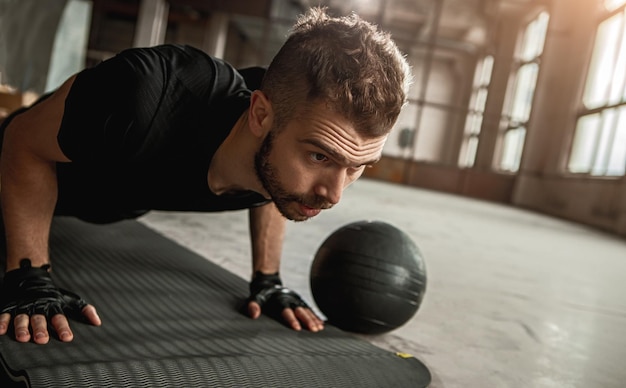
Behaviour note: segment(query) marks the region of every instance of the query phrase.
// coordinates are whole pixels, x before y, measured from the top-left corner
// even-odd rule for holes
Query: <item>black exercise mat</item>
[[[418,359],[401,357],[328,325],[321,333],[296,332],[265,316],[255,321],[240,313],[241,302],[247,295],[247,282],[135,221],[126,221],[105,226],[88,224],[72,218],[55,218],[50,239],[55,281],[61,287],[74,291],[96,306],[104,324],[98,328],[74,321],[72,325],[75,336],[73,343],[62,343],[53,337],[47,345],[17,343],[12,336],[0,336],[0,355],[4,371],[0,370],[0,384],[39,387],[363,387],[426,387],[430,381],[429,371]]]

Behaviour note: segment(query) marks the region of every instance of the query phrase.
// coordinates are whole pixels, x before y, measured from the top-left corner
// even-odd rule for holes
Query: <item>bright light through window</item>
[[[494,56],[488,55],[479,62],[476,67],[473,82],[473,89],[470,101],[468,114],[466,118],[464,138],[459,157],[459,166],[464,167],[469,167],[473,166],[475,161],[483,119],[488,93],[488,89],[491,79],[494,62]]]
[[[524,34],[520,59],[528,61],[540,56],[543,50],[545,38],[547,30],[549,15],[545,12],[543,12],[527,26]]]
[[[599,24],[583,97],[584,111],[580,114],[571,150],[568,168],[570,172],[589,174],[597,176],[619,176],[625,174],[626,166],[626,10],[622,10]],[[619,2],[619,6],[624,6],[626,0]],[[613,5],[618,3],[613,1]]]
[[[498,167],[504,171],[516,172],[519,168],[526,134],[526,127],[530,116],[539,69],[539,59],[543,51],[549,20],[549,16],[546,12],[542,12],[531,22],[527,25],[522,36],[517,55],[517,68],[513,75],[513,81],[510,85],[509,98],[504,107],[501,139],[500,156]]]
[[[624,46],[620,42],[622,36],[621,31],[624,21],[624,14],[620,13],[601,23],[598,29],[591,63],[587,80],[583,102],[587,108],[593,108],[601,106],[606,103],[611,89],[614,84],[613,77],[620,46]],[[617,72],[622,74],[625,72]]]

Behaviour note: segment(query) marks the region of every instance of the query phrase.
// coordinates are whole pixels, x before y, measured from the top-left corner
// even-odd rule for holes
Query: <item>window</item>
[[[497,165],[500,170],[514,172],[518,170],[521,159],[526,132],[527,125],[530,115],[539,68],[539,64],[544,45],[549,19],[548,13],[542,12],[526,26],[517,50],[515,68],[511,78],[510,88],[502,117],[500,142],[501,146],[500,153],[500,159]]]
[[[626,0],[606,0],[605,4],[608,10],[614,10],[598,26],[594,47],[583,96],[583,108],[578,117],[567,170],[573,173],[589,174],[595,176],[620,176],[625,174],[626,166],[626,7]]]
[[[472,93],[470,100],[468,112],[465,124],[464,137],[459,159],[459,167],[473,167],[475,160],[483,118],[494,61],[494,56],[488,55],[479,62],[476,67],[474,76]]]

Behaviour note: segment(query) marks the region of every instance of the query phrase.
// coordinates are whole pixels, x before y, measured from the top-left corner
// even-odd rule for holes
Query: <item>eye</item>
[[[310,159],[316,162],[324,162],[330,160],[324,154],[313,152],[314,153],[310,153]]]
[[[348,171],[349,174],[352,175],[360,174],[364,169],[367,166],[365,165],[359,165],[361,166],[353,167],[349,168]]]

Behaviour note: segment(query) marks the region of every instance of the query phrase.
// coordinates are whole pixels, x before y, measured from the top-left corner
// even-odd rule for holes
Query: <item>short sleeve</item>
[[[116,56],[78,74],[66,99],[64,115],[58,137],[59,145],[71,161],[83,161],[95,158],[103,158],[125,161],[134,157],[154,137],[166,136],[163,132],[169,129],[165,127],[189,106],[198,106],[193,103],[205,99],[204,103],[209,103],[207,96],[213,95],[217,77],[215,63],[208,55],[187,46],[166,45],[149,48],[136,48],[123,51]]]

